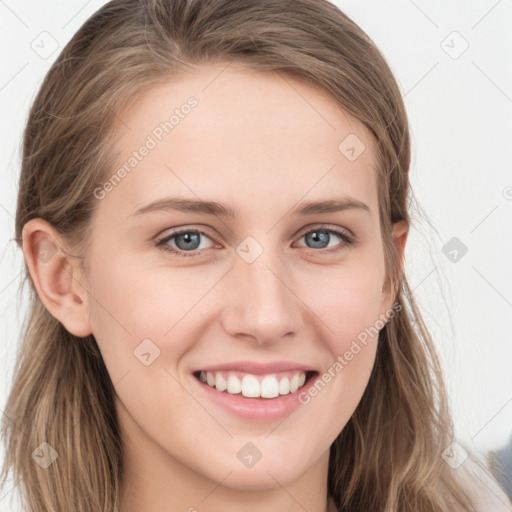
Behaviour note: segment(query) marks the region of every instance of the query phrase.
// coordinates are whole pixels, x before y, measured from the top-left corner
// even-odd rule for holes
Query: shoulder
[[[500,486],[492,474],[491,470],[482,463],[478,463],[469,457],[464,464],[455,471],[461,470],[462,482],[471,498],[474,504],[476,512],[512,512],[512,504],[509,498]]]

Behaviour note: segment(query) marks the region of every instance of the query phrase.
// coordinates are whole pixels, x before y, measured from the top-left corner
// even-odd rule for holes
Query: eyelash
[[[194,252],[188,251],[178,251],[166,244],[175,237],[187,233],[194,233],[203,235],[211,239],[209,235],[203,231],[191,229],[183,229],[171,233],[156,241],[156,246],[167,252],[180,257],[192,257],[199,256],[200,249]],[[322,225],[321,225],[301,234],[300,238],[301,238],[312,232],[318,231],[322,231],[335,234],[337,236],[344,242],[335,248],[315,250],[316,249],[310,248],[315,252],[321,254],[331,254],[339,252],[347,246],[351,246],[354,242],[353,238],[345,232]]]

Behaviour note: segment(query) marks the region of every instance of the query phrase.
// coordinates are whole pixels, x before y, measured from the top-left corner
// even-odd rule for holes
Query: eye
[[[309,245],[307,247],[315,249],[323,249],[315,252],[324,253],[332,253],[340,251],[345,247],[350,245],[354,242],[352,236],[342,230],[336,229],[326,226],[319,226],[311,229],[302,234],[301,239],[304,238]],[[327,250],[322,250],[328,248],[330,243],[333,239],[332,234],[336,238],[341,239],[343,243],[335,245],[334,247]]]
[[[187,229],[174,232],[157,241],[156,245],[164,250],[176,255],[185,257],[198,256],[197,252],[189,252],[206,248],[204,247],[200,247],[201,237],[211,238],[207,234],[201,231]],[[176,246],[176,248],[169,244],[172,240]]]
[[[208,248],[206,247],[201,247],[201,238],[211,239],[205,232],[197,230],[187,229],[183,229],[171,233],[162,238],[157,241],[156,246],[177,256],[184,257],[191,257],[200,256],[200,251]],[[327,226],[319,226],[303,233],[300,238],[305,238],[310,249],[322,249],[314,251],[321,254],[337,252],[354,243],[351,235],[341,230],[332,228]],[[332,240],[332,235],[337,238],[343,241],[332,248],[329,248],[329,244]]]

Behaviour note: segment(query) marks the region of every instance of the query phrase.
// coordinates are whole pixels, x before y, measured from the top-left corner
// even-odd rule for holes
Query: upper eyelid
[[[209,234],[206,230],[202,229],[192,228],[177,228],[167,233],[168,234],[160,235],[155,236],[156,240],[160,242],[164,240],[168,240],[175,236],[186,233],[193,232],[201,234],[208,237],[213,241],[214,237]]]

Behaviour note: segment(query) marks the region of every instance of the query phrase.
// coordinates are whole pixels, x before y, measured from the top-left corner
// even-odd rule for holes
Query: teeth
[[[277,379],[270,376],[268,376],[263,379],[261,383],[261,387],[260,396],[266,398],[274,398],[279,396],[279,385]]]
[[[258,381],[255,376],[249,375],[245,375],[242,381],[242,395],[246,397],[260,397],[260,385]]]
[[[215,379],[215,386],[218,391],[225,391],[227,388],[227,383],[226,381],[220,373],[217,373]]]
[[[296,391],[298,389],[299,385],[299,378],[298,374],[297,374],[293,376],[290,381],[290,392],[292,393]]]
[[[219,391],[231,394],[242,394],[242,396],[250,398],[256,398],[261,397],[269,399],[295,392],[304,385],[306,378],[305,372],[297,372],[292,375],[279,378],[272,374],[265,375],[260,381],[256,375],[249,374],[245,374],[242,379],[233,373],[223,374],[220,372],[205,372],[201,371],[199,377],[201,381],[215,388]]]
[[[279,385],[279,394],[284,395],[289,393],[290,391],[290,383],[288,378],[286,377],[285,377],[280,380]]]
[[[227,392],[231,394],[237,394],[241,392],[242,390],[242,386],[240,381],[236,376],[232,375],[231,374],[228,378],[227,385]]]

